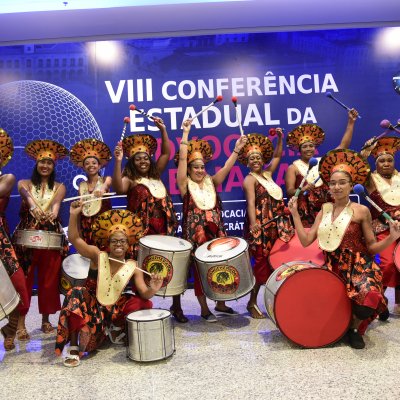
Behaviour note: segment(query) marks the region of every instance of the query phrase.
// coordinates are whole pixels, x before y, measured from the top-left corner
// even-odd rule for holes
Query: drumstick
[[[216,103],[222,101],[223,97],[221,96],[217,96],[217,98],[203,109],[196,114],[195,116],[190,119],[191,122],[195,119],[199,117],[200,115],[206,111],[212,106]]]
[[[127,263],[124,261],[120,261],[120,260],[109,257],[108,256],[109,260],[111,260],[125,265]],[[136,266],[135,267],[135,268],[150,276],[152,276],[152,274],[147,271],[140,268]]]
[[[64,199],[63,202],[77,200],[82,199],[87,197],[91,197],[94,196],[93,193],[91,194],[89,194],[78,196],[67,198]],[[107,193],[109,192],[105,193],[100,197],[98,197],[98,199],[101,199],[101,197],[106,196],[112,196],[116,194],[116,192]]]
[[[260,228],[262,228],[267,225],[274,221],[280,217],[284,215],[289,215],[291,214],[289,209],[286,207],[285,206],[284,211],[282,214],[277,215],[271,219],[264,223],[260,225]]]
[[[314,185],[318,182],[321,177],[319,176],[311,183]],[[303,194],[303,195],[307,195],[308,194],[308,190],[306,190]]]
[[[388,214],[373,201],[367,194],[363,185],[359,184],[356,184],[353,189],[354,193],[360,195],[366,199],[374,208],[385,217],[385,219],[393,223],[394,221],[390,215]]]
[[[232,102],[233,102],[235,108],[236,116],[239,126],[241,136],[245,135],[244,134],[241,122],[240,120],[238,111],[237,106],[237,97],[233,96],[232,98]]]
[[[148,114],[145,112],[136,108],[137,107],[133,104],[131,105],[130,105],[129,109],[133,111],[136,111],[140,113],[150,119],[154,121],[155,117],[151,116],[153,115]]]
[[[331,92],[326,92],[326,96],[329,98],[330,98],[336,102],[341,106],[347,110],[348,111],[352,110],[351,109],[336,98],[333,96]],[[358,115],[358,118],[361,119],[361,117],[362,116]]]
[[[127,127],[127,126],[130,122],[130,118],[129,117],[125,117],[124,119],[124,123],[120,139],[121,142],[124,138]]]
[[[99,200],[101,200],[101,198],[95,198],[87,200],[86,200],[81,204],[87,204],[87,203]],[[114,195],[116,196],[111,196],[107,198],[109,199],[118,198],[127,197],[127,195]]]
[[[309,166],[307,172],[296,191],[294,195],[294,196],[296,199],[299,195],[308,175],[310,170],[316,165],[318,164],[318,160],[314,157],[309,160]]]
[[[396,129],[400,124],[399,121],[394,127],[389,121],[385,119],[380,122],[380,126],[383,128],[386,128],[386,130],[378,136],[369,144],[362,147],[361,150],[365,150],[366,148],[370,147],[375,144],[378,140],[391,131],[396,131],[394,132],[400,133],[400,130]]]

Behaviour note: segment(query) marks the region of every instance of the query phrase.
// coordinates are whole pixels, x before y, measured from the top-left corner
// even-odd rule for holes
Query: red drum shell
[[[400,273],[400,242],[398,242],[395,248],[393,256],[394,258],[394,262],[397,269]]]
[[[351,303],[346,291],[345,285],[335,273],[311,263],[301,262],[292,262],[281,266],[271,275],[267,282],[265,292],[265,306],[268,314],[284,336],[294,343],[306,348],[317,348],[326,346],[336,342],[344,335],[348,328],[351,320]]]
[[[297,232],[287,244],[280,239],[276,240],[270,252],[268,260],[273,269],[275,270],[283,264],[288,262],[300,260],[311,262],[320,265],[324,265],[324,258],[323,253],[319,247],[316,239],[309,247],[303,247],[298,237]],[[307,230],[310,228],[304,228]]]

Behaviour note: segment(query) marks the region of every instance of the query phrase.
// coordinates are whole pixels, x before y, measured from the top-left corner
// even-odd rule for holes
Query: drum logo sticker
[[[294,264],[285,269],[277,274],[276,279],[276,281],[280,281],[285,279],[292,275],[298,271],[305,269],[309,269],[310,267],[310,265],[306,264]]]
[[[33,236],[29,236],[29,241],[32,243],[42,243],[43,241],[43,237],[39,235],[31,235]]]
[[[219,265],[210,268],[207,273],[207,281],[209,286],[214,293],[225,294],[230,294],[236,292],[239,286],[240,282],[240,276],[238,271],[234,267],[225,265]]]
[[[173,275],[173,267],[171,262],[166,258],[160,255],[152,254],[154,255],[149,255],[143,260],[143,264],[144,269],[151,273],[160,274],[163,278],[163,282],[162,287],[166,287],[172,279]],[[146,282],[150,281],[150,276],[149,278],[146,274]]]

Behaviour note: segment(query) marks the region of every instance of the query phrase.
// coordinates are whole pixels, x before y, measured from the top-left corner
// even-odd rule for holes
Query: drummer
[[[65,345],[69,342],[70,346],[63,364],[67,367],[75,367],[80,365],[80,359],[84,352],[90,352],[98,348],[108,335],[114,344],[124,344],[125,331],[124,333],[125,316],[134,311],[152,308],[152,303],[149,299],[162,287],[162,277],[158,275],[153,275],[146,286],[142,271],[136,268],[136,260],[124,260],[129,247],[142,236],[143,227],[139,218],[129,211],[121,209],[110,210],[103,213],[97,218],[93,225],[93,237],[98,246],[89,245],[79,236],[78,219],[82,209],[82,202],[72,202],[70,209],[70,218],[68,230],[69,239],[80,255],[90,259],[90,265],[89,274],[84,287],[73,287],[67,294],[59,318],[55,350],[57,355],[61,355]],[[133,281],[137,294],[126,293],[121,294],[130,280]],[[107,252],[100,251],[100,248],[107,248]]]
[[[192,140],[188,142],[188,138],[192,121],[189,119],[183,122],[183,133],[179,151],[175,158],[178,162],[177,179],[177,184],[183,200],[183,238],[192,243],[194,252],[197,247],[210,240],[219,237],[225,237],[226,233],[222,217],[222,206],[221,201],[216,191],[216,187],[224,181],[235,162],[240,151],[247,141],[245,135],[236,141],[234,150],[222,168],[213,176],[208,175],[205,169],[205,165],[212,157],[212,150],[210,144],[204,140]],[[201,308],[201,317],[208,322],[217,322],[216,316],[209,309],[196,268],[194,268],[194,290]],[[237,314],[232,308],[226,306],[224,301],[217,301],[215,311],[227,314]]]
[[[26,280],[22,269],[20,266],[10,239],[9,230],[5,214],[12,190],[15,184],[15,176],[11,174],[0,174],[0,259],[2,264],[9,276],[20,298],[19,305],[8,316],[8,323],[2,327],[0,331],[4,338],[4,349],[7,351],[13,350],[15,346],[14,342],[18,323],[19,315],[25,315],[28,311],[29,298],[26,284]],[[2,169],[10,160],[13,153],[13,144],[11,138],[4,130],[0,128],[0,168]]]
[[[285,175],[285,181],[287,196],[292,197],[295,193],[301,182],[306,175],[309,168],[309,160],[315,156],[317,147],[322,144],[325,138],[325,133],[322,128],[315,124],[304,124],[297,127],[290,132],[287,137],[287,146],[293,150],[300,152],[300,158],[292,163],[288,168]],[[328,201],[332,201],[328,188],[320,178],[319,180],[318,166],[314,166],[309,172],[307,176],[307,183],[302,188],[298,198],[298,210],[304,227],[311,227],[315,219],[323,204]],[[352,139],[355,122],[358,117],[358,113],[354,108],[348,111],[348,120],[346,128],[338,148],[348,148]]]
[[[36,268],[38,269],[38,299],[39,311],[42,316],[41,330],[47,334],[52,333],[54,329],[49,320],[49,315],[54,314],[61,309],[59,290],[60,274],[62,261],[68,251],[68,243],[65,239],[59,215],[60,206],[66,192],[66,188],[62,183],[56,182],[55,167],[55,162],[68,155],[68,150],[60,144],[51,140],[36,140],[29,143],[25,148],[25,152],[36,161],[32,174],[31,179],[18,181],[18,190],[22,199],[20,214],[21,219],[15,230],[41,230],[60,234],[60,249],[54,249],[28,248],[22,245],[15,245],[17,257],[26,275],[29,298],[27,306],[29,309]],[[25,324],[25,315],[21,315],[18,325],[17,335],[18,341],[30,340]],[[16,238],[15,232],[13,239],[15,244]]]
[[[112,181],[110,176],[102,177],[99,171],[105,167],[112,158],[110,149],[106,144],[99,140],[95,139],[85,139],[76,143],[70,150],[70,158],[73,164],[83,169],[86,174],[87,180],[80,182],[78,192],[79,195],[84,197],[83,201],[88,200],[91,201],[83,205],[82,212],[80,219],[80,227],[81,237],[89,244],[94,244],[92,237],[92,232],[91,227],[94,221],[99,214],[112,208],[110,199],[100,199],[104,194],[109,192]],[[89,195],[100,198],[95,202]]]
[[[365,186],[371,198],[375,203],[395,220],[400,221],[400,174],[395,168],[395,153],[400,150],[400,139],[397,137],[382,137],[374,144],[361,153],[366,159],[370,153],[374,157],[376,169],[371,175]],[[379,253],[380,265],[383,275],[383,283],[384,290],[388,287],[395,287],[395,304],[392,313],[400,315],[400,272],[396,267],[394,259],[395,249],[400,240],[398,240]],[[387,221],[375,208],[371,208],[371,212],[373,220],[372,225],[377,239],[381,240],[390,234],[389,226]],[[389,316],[389,310],[387,309],[379,315],[379,320],[387,320]],[[374,138],[366,143],[368,145]]]
[[[265,284],[273,269],[268,260],[268,256],[274,243],[278,238],[285,242],[289,241],[294,234],[294,230],[289,217],[283,213],[285,208],[282,189],[272,180],[272,175],[278,166],[282,155],[282,140],[283,134],[281,128],[276,128],[278,139],[277,145],[274,152],[272,143],[266,136],[259,134],[249,134],[247,143],[239,153],[239,161],[250,169],[250,173],[245,178],[243,184],[247,205],[246,221],[244,235],[250,246],[250,252],[254,259],[254,273],[256,282],[247,305],[251,318],[260,319],[266,318],[257,305],[257,298],[261,285]],[[281,215],[278,219],[270,223],[266,223],[277,215]],[[263,169],[264,164],[268,164],[267,168]]]
[[[155,117],[154,122],[161,134],[161,153],[156,162],[153,158],[157,148],[157,140],[149,134],[137,134],[127,137],[117,145],[114,152],[115,160],[113,179],[113,185],[118,194],[127,194],[127,209],[137,214],[142,221],[144,229],[143,236],[154,234],[175,236],[178,222],[171,198],[161,179],[162,172],[166,169],[170,156],[170,143],[165,125],[161,118]],[[172,314],[177,322],[184,323],[188,321],[182,310],[180,295],[174,295],[171,310]],[[122,160],[124,153],[128,160],[122,172],[121,168]],[[137,260],[137,248],[133,257]]]
[[[361,349],[365,347],[363,336],[369,323],[381,312],[385,309],[386,303],[383,294],[381,270],[371,255],[382,251],[400,237],[400,225],[398,221],[390,225],[390,234],[378,242],[375,237],[372,228],[370,212],[366,206],[352,202],[349,197],[354,183],[363,184],[369,176],[370,170],[369,166],[358,153],[351,150],[337,149],[329,152],[322,157],[319,166],[319,172],[325,183],[329,186],[334,202],[325,203],[318,214],[314,224],[308,232],[304,228],[297,207],[297,200],[294,196],[289,202],[289,206],[300,241],[305,247],[311,244],[317,237],[320,248],[324,251],[326,267],[340,276],[347,288],[347,293],[351,300],[352,304],[353,317],[347,335],[350,346],[356,349]]]

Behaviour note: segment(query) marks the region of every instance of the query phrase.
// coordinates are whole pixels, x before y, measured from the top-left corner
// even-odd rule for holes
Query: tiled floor
[[[0,391],[1,399],[153,399],[381,399],[398,399],[400,395],[400,317],[393,316],[386,322],[374,321],[366,335],[366,350],[354,350],[341,342],[326,348],[312,349],[302,349],[286,340],[270,320],[251,320],[246,310],[247,297],[230,303],[241,315],[231,317],[222,316],[216,324],[208,324],[199,318],[199,308],[192,290],[188,290],[183,297],[184,308],[190,319],[189,324],[175,324],[176,353],[169,359],[151,363],[138,363],[127,359],[125,347],[110,345],[83,360],[79,368],[67,368],[62,365],[62,359],[54,357],[54,335],[44,335],[39,329],[40,323],[35,296],[27,321],[28,328],[31,333],[31,341],[25,344],[17,342],[16,350],[6,353],[0,342]],[[168,309],[171,300],[155,297],[155,306]],[[393,291],[389,289],[387,294],[392,308]],[[56,325],[57,317],[52,316],[52,323]],[[259,304],[263,304],[261,292]]]

